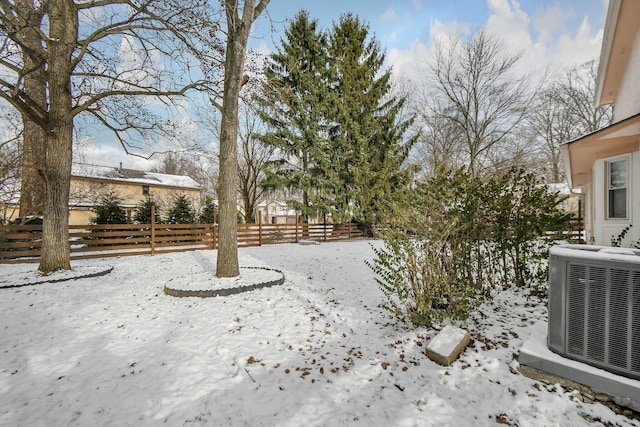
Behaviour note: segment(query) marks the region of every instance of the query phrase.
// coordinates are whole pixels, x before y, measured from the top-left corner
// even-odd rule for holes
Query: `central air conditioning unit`
[[[584,245],[561,245],[551,248],[549,262],[549,301],[548,348],[558,354],[629,378],[640,379],[640,250],[612,248]]]

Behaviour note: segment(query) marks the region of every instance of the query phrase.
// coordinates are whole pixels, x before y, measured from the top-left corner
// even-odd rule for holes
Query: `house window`
[[[607,162],[607,191],[608,219],[623,219],[627,218],[627,197],[628,167],[627,158],[620,160]]]
[[[150,195],[149,194],[149,186],[142,186],[142,194],[146,196]]]

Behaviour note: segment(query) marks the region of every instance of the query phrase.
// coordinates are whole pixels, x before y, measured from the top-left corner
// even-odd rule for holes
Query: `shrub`
[[[134,216],[134,222],[141,224],[151,224],[152,208],[153,206],[155,209],[154,219],[156,224],[161,222],[159,212],[160,209],[158,204],[152,197],[148,196],[136,206],[136,212]]]
[[[191,224],[195,223],[196,215],[194,210],[185,195],[180,195],[175,198],[173,206],[169,211],[166,219],[166,223],[171,224]]]
[[[94,212],[96,213],[96,217],[92,218],[91,221],[94,224],[128,224],[129,222],[125,210],[119,206],[120,200],[115,193],[109,192],[101,197],[100,202],[97,206],[94,207]]]
[[[207,198],[200,214],[199,218],[199,222],[205,224],[213,224],[216,220],[215,216],[216,208],[215,202],[211,198],[207,197]]]
[[[519,169],[514,169],[504,175],[483,180],[472,176],[463,169],[452,171],[442,170],[425,182],[418,183],[395,223],[382,236],[385,247],[375,250],[376,257],[370,266],[377,275],[376,281],[389,300],[384,307],[420,326],[447,318],[462,319],[485,298],[490,297],[495,289],[512,285],[528,286],[540,294],[546,284],[546,269],[543,265],[551,240],[545,237],[547,232],[562,229],[571,217],[558,209],[558,197],[537,184],[534,177]]]

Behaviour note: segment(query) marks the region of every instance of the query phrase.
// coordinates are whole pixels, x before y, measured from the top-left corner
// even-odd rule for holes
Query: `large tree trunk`
[[[238,137],[238,98],[242,81],[242,73],[244,66],[244,57],[247,45],[245,37],[243,42],[242,31],[231,27],[238,24],[232,20],[228,10],[227,15],[229,29],[224,69],[224,91],[222,109],[222,122],[220,128],[220,174],[218,180],[218,193],[219,203],[218,220],[220,231],[218,238],[218,255],[216,273],[217,277],[233,277],[240,275],[240,269],[238,265],[238,232],[237,206]],[[227,4],[227,8],[233,7]]]
[[[46,132],[42,127],[42,123],[36,123],[29,115],[22,113],[23,131],[21,181],[19,216],[24,217],[30,215],[43,215],[45,200],[45,188],[42,176],[44,170],[46,137]],[[46,88],[46,74],[42,48],[38,30],[41,26],[43,15],[42,11],[34,6],[32,0],[22,0],[15,2],[25,14],[19,24],[19,37],[23,44],[27,47],[23,53],[24,68],[27,72],[24,77],[24,90],[27,97],[43,111],[47,109]]]
[[[252,24],[269,0],[261,0],[256,7],[255,0],[244,0],[242,18],[238,13],[238,0],[228,0],[224,3],[227,20],[227,47],[225,59],[224,88],[220,140],[220,165],[218,190],[219,202],[219,238],[216,275],[220,277],[234,277],[239,275],[239,271],[237,247],[237,168],[238,108],[240,91],[243,81],[243,72],[247,43]]]
[[[225,76],[220,144],[220,175],[218,192],[219,198],[219,239],[216,277],[233,277],[239,275],[239,268],[237,250],[237,167],[238,98],[241,85],[246,48],[246,38],[242,41],[243,37],[230,30],[225,62]]]
[[[73,122],[70,78],[71,56],[77,41],[78,21],[73,0],[51,0],[49,4],[50,36],[48,71],[49,93],[50,104],[45,173],[46,196],[43,229],[42,254],[39,268],[44,274],[61,269],[70,269],[70,254],[68,224],[69,212],[68,208],[71,171]]]
[[[21,217],[32,215],[36,216],[44,214],[45,196],[45,184],[42,176],[45,166],[45,155],[46,133],[40,126],[32,121],[25,115],[23,115],[24,130],[23,135],[22,160],[19,215]]]

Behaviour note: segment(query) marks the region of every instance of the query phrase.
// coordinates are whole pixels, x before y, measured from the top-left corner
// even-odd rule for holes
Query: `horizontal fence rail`
[[[551,238],[557,240],[563,240],[575,244],[586,244],[586,238],[584,226],[584,222],[583,218],[574,217],[567,224],[565,229],[561,230],[551,231],[546,233],[546,238]]]
[[[124,224],[120,225],[69,225],[70,259],[82,259],[137,255],[141,255],[217,248],[218,224]],[[297,243],[301,241],[326,241],[347,240],[364,237],[363,231],[355,224],[299,224],[238,224],[238,247],[244,247],[286,243]],[[10,225],[0,227],[0,263],[15,263],[38,262],[41,253],[42,225]]]

